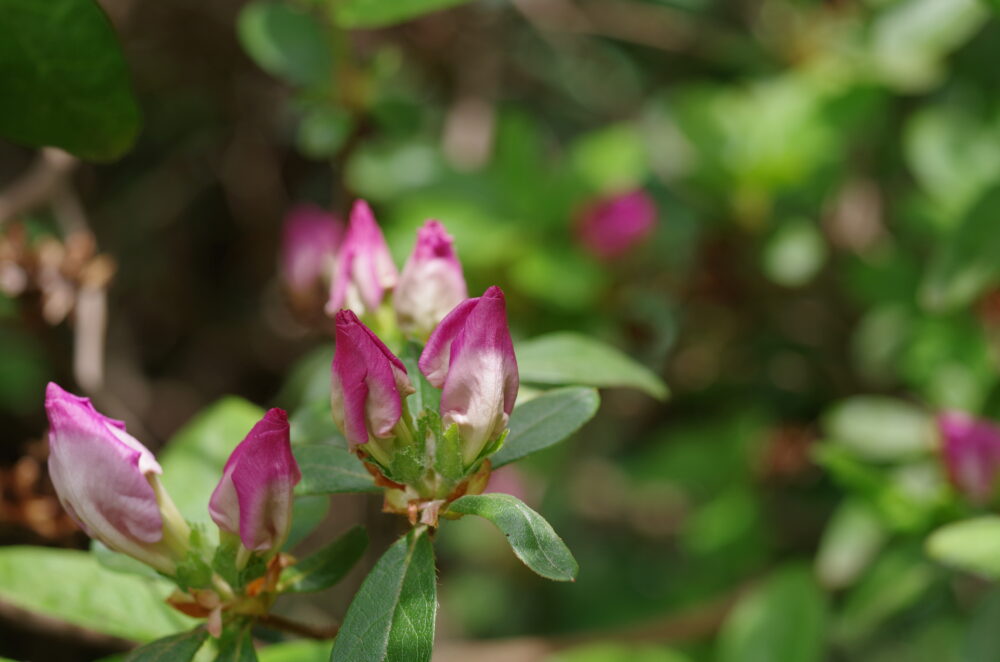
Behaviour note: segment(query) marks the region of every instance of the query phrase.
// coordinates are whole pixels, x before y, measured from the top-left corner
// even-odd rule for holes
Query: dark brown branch
[[[319,640],[329,640],[336,636],[339,630],[339,624],[335,624],[323,627],[309,625],[296,622],[274,614],[268,614],[257,619],[257,623],[265,627],[279,630],[298,635],[307,638]]]

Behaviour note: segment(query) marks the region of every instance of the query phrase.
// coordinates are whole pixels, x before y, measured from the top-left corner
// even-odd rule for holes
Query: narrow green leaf
[[[618,350],[604,343],[573,332],[560,332],[546,335],[520,343],[516,348],[521,380],[527,383],[570,385],[582,385],[598,387],[626,387],[638,389],[657,399],[665,399],[668,394],[668,387],[654,372]]]
[[[167,606],[164,602],[172,587],[164,580],[153,580],[113,572],[102,567],[92,554],[80,551],[21,546],[0,547],[0,600],[20,608],[41,613],[86,628],[135,641],[149,641],[191,626],[195,622]]]
[[[518,558],[533,571],[546,578],[557,581],[573,581],[577,575],[579,567],[571,552],[546,520],[518,499],[508,494],[492,493],[488,494],[463,496],[450,505],[449,510],[457,513],[477,515],[489,520],[503,532]]]
[[[162,576],[155,570],[149,566],[129,556],[113,551],[97,540],[91,540],[90,552],[103,568],[119,573],[136,575],[154,580],[163,580]]]
[[[779,571],[758,588],[741,599],[726,620],[719,635],[717,661],[722,662],[820,662],[823,658],[827,607],[825,597],[807,567],[794,566]]]
[[[0,0],[0,92],[0,134],[16,142],[34,146],[57,146],[85,159],[104,161],[116,158],[133,145],[140,123],[139,111],[132,94],[126,65],[112,26],[94,0]]]
[[[163,473],[161,479],[183,516],[189,520],[210,523],[208,504],[211,495],[221,478],[225,463],[234,449],[245,437],[250,430],[264,415],[263,409],[241,398],[231,396],[219,400],[203,410],[174,435],[159,458]],[[216,531],[214,524],[207,530]]]
[[[420,370],[418,363],[422,348],[418,343],[408,342],[400,358],[406,366],[408,374],[416,391],[408,397],[407,404],[415,422],[419,420],[425,409],[437,413],[440,405],[441,390],[433,387],[426,379]]]
[[[275,76],[300,85],[322,85],[331,83],[332,69],[332,51],[327,28],[313,15],[285,2],[254,1],[245,6],[238,17],[238,35],[244,48],[250,56],[262,69]]]
[[[1000,516],[987,515],[945,525],[932,533],[926,542],[927,553],[932,558],[946,565],[992,579],[1000,579]]]
[[[425,529],[416,529],[392,545],[377,563],[360,588],[349,608],[332,650],[331,662],[429,662],[432,652],[436,607],[436,579],[433,548]]]
[[[515,408],[510,418],[510,431],[501,448],[490,460],[494,469],[565,440],[579,429],[595,415],[601,399],[595,389],[583,387],[566,387],[547,392]]]
[[[340,0],[334,4],[333,9],[335,20],[341,26],[347,28],[368,28],[383,27],[415,18],[427,13],[463,4],[471,0]]]
[[[208,632],[200,626],[191,630],[166,637],[131,651],[123,658],[122,662],[188,662],[193,659],[208,637]]]
[[[932,450],[935,442],[935,432],[933,421],[926,411],[903,400],[882,396],[858,395],[835,404],[824,416],[822,421],[824,433],[831,441],[843,445],[862,458],[878,461],[905,460],[925,454]]]
[[[250,626],[246,622],[237,627],[233,628],[224,633],[218,644],[219,652],[214,662],[257,662],[258,658],[254,646]]]
[[[361,558],[368,544],[368,536],[363,526],[355,526],[332,543],[283,572],[282,583],[291,592],[303,593],[323,590],[339,582]]]
[[[314,444],[303,446],[294,446],[293,450],[303,477],[296,489],[296,495],[329,494],[333,493],[377,491],[374,481],[359,459],[346,449],[335,446]]]

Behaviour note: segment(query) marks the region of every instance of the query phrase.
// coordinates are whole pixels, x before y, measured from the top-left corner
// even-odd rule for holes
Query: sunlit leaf
[[[926,546],[928,554],[934,559],[951,567],[994,579],[1000,579],[1000,516],[989,515],[951,523],[936,530],[927,540]]]

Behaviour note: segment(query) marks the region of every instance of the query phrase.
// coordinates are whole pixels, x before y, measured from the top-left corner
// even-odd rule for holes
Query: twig
[[[296,622],[274,614],[269,614],[257,618],[257,624],[274,629],[280,630],[308,638],[319,640],[329,640],[336,636],[339,631],[340,624],[335,624],[323,627],[309,625]]]
[[[49,201],[60,186],[79,163],[76,158],[56,148],[43,148],[30,168],[19,178],[10,183],[0,194],[0,225],[9,220]]]

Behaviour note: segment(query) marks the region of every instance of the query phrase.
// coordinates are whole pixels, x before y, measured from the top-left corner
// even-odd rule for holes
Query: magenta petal
[[[977,419],[960,412],[946,412],[938,415],[938,426],[942,437],[944,458],[950,478],[955,486],[974,500],[986,501],[994,492],[1000,472],[1000,427],[988,421]]]
[[[294,487],[302,477],[291,450],[289,426],[286,412],[280,409],[270,409],[232,453],[225,466],[222,479],[210,498],[209,513],[220,529],[239,535],[245,548],[256,551],[274,550],[283,543],[291,525],[291,513]]]
[[[351,444],[365,444],[371,435],[378,437],[389,437],[402,414],[402,398],[414,391],[405,366],[370,329],[365,326],[351,310],[341,310],[336,317],[336,345],[331,374],[331,402],[334,419]]]
[[[404,268],[394,293],[393,303],[401,326],[405,332],[423,336],[431,332],[448,313],[468,296],[461,265],[455,253],[452,239],[446,232],[442,224],[435,220],[429,220],[418,232],[417,243]]]
[[[67,392],[54,383],[49,383],[46,392],[46,410],[50,424],[48,467],[53,483],[60,501],[75,520],[92,536],[114,549],[139,556],[142,545],[158,542],[163,537],[163,522],[154,490],[146,476],[161,473],[160,467],[151,453],[143,445],[128,434],[122,422],[106,417],[95,410],[90,400]]]

